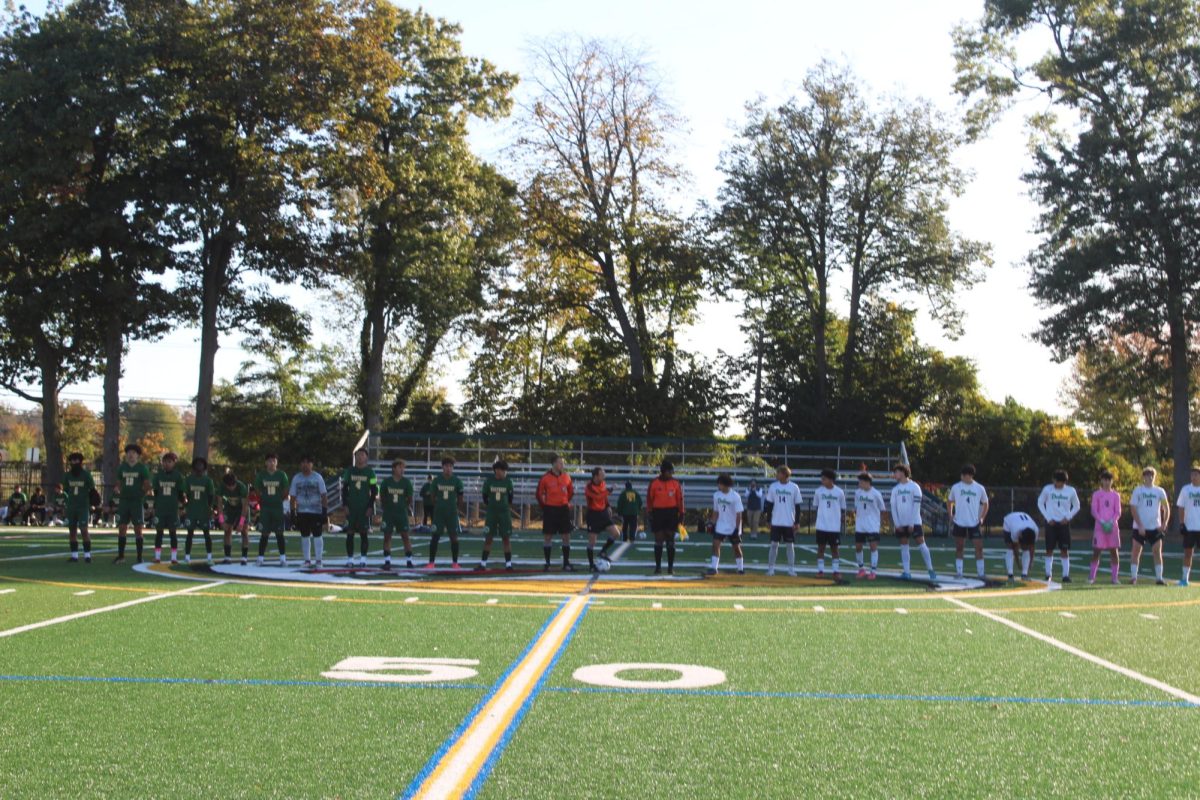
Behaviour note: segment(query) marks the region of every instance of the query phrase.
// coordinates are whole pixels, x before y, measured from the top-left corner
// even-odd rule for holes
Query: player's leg
[[[769,538],[768,561],[766,573],[769,576],[773,576],[779,548],[782,539],[783,529],[772,525],[769,530]]]
[[[656,509],[651,512],[651,527],[655,542],[654,549],[655,567],[654,574],[661,574],[661,564],[668,534],[661,510]],[[672,530],[669,535],[675,535]]]
[[[505,563],[505,567],[506,571],[514,571],[511,539],[512,535],[512,524],[511,517],[507,517],[501,521],[499,527]]]
[[[383,536],[383,553],[384,559],[383,568],[388,571],[391,567],[391,551],[395,524],[385,519],[382,524],[381,528]]]
[[[676,558],[676,540],[679,525],[681,521],[677,513],[673,510],[666,514],[667,520],[664,526],[667,528],[666,535],[667,562],[668,564],[667,575],[674,575],[674,565]]]
[[[1060,535],[1060,561],[1062,573],[1062,583],[1071,583],[1070,570],[1070,544],[1069,529],[1065,529]]]
[[[311,543],[311,530],[305,516],[297,514],[295,521],[296,526],[301,539],[301,551],[303,568],[308,569],[312,566],[311,557],[312,548]]]
[[[832,575],[834,579],[840,578],[840,533],[830,533],[830,550],[832,569]]]
[[[348,516],[345,532],[346,567],[354,567],[354,547],[356,534],[355,525],[355,516],[352,511]]]
[[[566,529],[560,533],[561,539],[562,569],[565,571],[573,571],[574,568],[570,560],[570,538],[571,536],[569,524],[563,527]]]
[[[164,536],[164,527],[162,518],[161,517],[156,520],[154,546],[154,563],[161,563],[161,555]]]
[[[78,524],[80,529],[85,563],[91,563],[92,543],[89,527],[89,514],[86,510],[80,517]]]
[[[194,523],[189,517],[186,531],[185,542],[184,564],[190,565],[191,559],[191,553],[194,535]]]
[[[143,522],[141,516],[141,509],[139,506],[138,515],[135,519],[133,525],[135,538],[136,558],[136,563],[143,563],[144,541],[144,531]]]
[[[459,536],[460,530],[459,521],[456,513],[453,520],[449,523],[448,532],[450,543],[452,559],[452,568],[459,569],[459,555],[460,551]]]
[[[731,543],[735,559],[735,565],[738,575],[745,575],[743,546],[741,537],[736,531],[730,538]]]
[[[1143,552],[1144,538],[1135,531],[1132,537],[1130,560],[1130,565],[1131,583],[1136,585],[1140,566],[1140,560]]]
[[[606,541],[600,551],[600,557],[604,559],[608,559],[608,553],[610,549],[618,540],[620,533],[619,529],[616,524],[611,522],[604,531],[606,534]]]
[[[956,577],[961,580],[963,576],[965,545],[967,534],[965,529],[957,525],[953,526],[953,534],[955,541],[955,559]]]
[[[371,527],[371,516],[369,511],[364,511],[359,532],[360,540],[360,565],[366,566],[369,550]]]
[[[895,529],[899,547],[902,572],[901,578],[906,580],[911,578],[911,557],[910,546],[911,530],[908,527]]]
[[[1094,540],[1093,544],[1092,553],[1089,565],[1089,577],[1088,581],[1089,585],[1094,584],[1098,570],[1102,551]]]
[[[937,576],[933,566],[931,552],[926,542],[921,526],[916,526],[913,531],[913,541],[916,545],[923,559],[930,580],[936,580]]]
[[[873,581],[876,577],[879,558],[879,535],[872,535],[869,537],[870,557],[870,570],[869,579]]]
[[[1049,523],[1046,527],[1045,556],[1045,567],[1046,579],[1048,582],[1052,580],[1053,572],[1055,543],[1057,539],[1058,526],[1054,523]]]
[[[866,570],[864,564],[864,546],[866,542],[866,535],[855,532],[855,553],[857,572],[856,578],[863,579],[866,577]]]
[[[435,514],[432,519],[432,524],[430,536],[429,554],[429,558],[426,569],[431,569],[435,568],[436,562],[436,558],[442,533],[442,525],[439,517]]]
[[[406,561],[406,567],[410,569],[414,568],[413,557],[413,550],[411,540],[409,525],[406,523],[400,530]]]
[[[68,519],[69,545],[70,554],[69,561],[74,562],[78,562],[78,552],[79,546],[77,526],[76,522],[74,518]]]
[[[1190,575],[1193,559],[1196,540],[1197,535],[1184,528],[1183,533],[1182,568],[1181,569],[1181,578],[1178,585],[1182,587],[1188,586],[1190,582]]]
[[[489,522],[487,526],[482,549],[480,561],[476,568],[477,571],[482,571],[487,569],[491,551],[494,541],[494,525]]]
[[[788,563],[787,574],[793,577],[796,575],[795,566],[795,528],[789,526],[783,530],[783,543],[786,549],[787,563]]]
[[[128,529],[130,520],[130,516],[126,512],[126,508],[127,504],[119,501],[117,508],[118,548],[118,553],[114,560],[116,564],[124,563]]]
[[[825,556],[828,540],[828,536],[825,532],[818,531],[816,535],[817,541],[817,557],[818,577],[822,577],[825,572]]]
[[[977,577],[981,579],[985,577],[984,541],[982,528],[973,529],[972,535],[974,546],[977,573]]]
[[[586,553],[590,571],[597,571],[595,559],[595,547],[599,532],[593,529],[593,525],[589,522],[588,528]]]
[[[1111,583],[1115,585],[1119,584],[1119,571],[1120,563],[1119,548],[1113,548],[1109,549],[1110,561]]]
[[[1152,551],[1154,562],[1156,584],[1161,585],[1165,585],[1164,574],[1163,548],[1164,542],[1164,538],[1161,532],[1153,545]]]
[[[718,570],[723,537],[715,532],[712,535],[712,542],[710,564],[707,574],[712,575],[718,574]]]
[[[248,521],[244,515],[239,521],[239,525],[241,538],[241,565],[245,566],[247,564],[249,552],[249,538]]]
[[[260,512],[259,523],[260,531],[257,556],[256,561],[257,566],[263,566],[266,552],[271,536],[274,531],[273,513],[264,509]]]
[[[213,542],[211,526],[211,519],[206,519],[202,527],[202,537],[204,542],[206,554],[206,561],[210,566],[213,562]]]
[[[1004,555],[1007,578],[1010,583],[1015,582],[1014,571],[1014,564],[1019,552],[1019,541],[1013,541],[1011,535],[1006,534],[1007,544]]]
[[[231,559],[232,547],[233,520],[226,518],[222,525],[223,535],[223,564],[229,564]]]
[[[559,512],[556,507],[543,507],[543,543],[544,571],[548,572],[550,568],[552,548],[552,539],[555,528],[555,518]]]

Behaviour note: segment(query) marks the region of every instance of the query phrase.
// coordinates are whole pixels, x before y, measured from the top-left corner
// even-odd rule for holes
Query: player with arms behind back
[[[1037,501],[1038,508],[1046,522],[1046,582],[1052,581],[1054,552],[1057,548],[1061,552],[1062,583],[1071,583],[1069,554],[1071,543],[1070,523],[1080,510],[1080,501],[1074,487],[1067,485],[1068,475],[1066,470],[1055,470],[1052,482],[1044,487]]]
[[[244,482],[239,481],[233,472],[227,472],[223,477],[219,492],[221,504],[221,513],[223,532],[223,563],[229,565],[232,551],[232,536],[234,531],[240,532],[241,541],[241,565],[246,565],[249,551],[248,520],[248,490]]]
[[[128,527],[132,523],[136,542],[137,563],[143,563],[143,545],[144,507],[145,497],[151,492],[151,477],[148,466],[141,462],[142,448],[135,444],[129,443],[124,450],[125,459],[118,468],[117,478],[119,483],[117,510],[118,540],[118,554],[114,560],[116,564],[124,563]]]
[[[191,551],[195,529],[201,527],[206,551],[206,560],[210,565],[213,559],[212,553],[211,523],[216,500],[216,486],[207,474],[208,464],[204,457],[196,456],[192,461],[192,473],[185,479],[187,528],[184,560],[186,565],[191,563]]]
[[[303,565],[306,569],[313,565],[318,569],[323,567],[324,532],[328,519],[328,503],[327,488],[322,475],[314,470],[313,457],[305,455],[301,459],[299,472],[293,475],[288,492],[295,526],[300,535]]]
[[[774,575],[779,547],[781,543],[787,544],[788,574],[795,576],[795,539],[799,516],[799,508],[802,501],[801,491],[791,480],[791,469],[786,465],[779,465],[776,470],[776,481],[766,488],[763,513],[770,519],[767,576]]]
[[[372,517],[378,490],[377,479],[374,469],[368,466],[368,454],[366,448],[360,448],[353,454],[353,466],[347,468],[343,476],[343,484],[348,515],[346,535],[347,567],[366,566]],[[357,563],[354,554],[354,543],[356,534],[359,538],[360,550]]]
[[[964,466],[960,472],[961,481],[953,485],[949,493],[948,508],[953,524],[952,530],[956,545],[956,576],[959,580],[963,579],[963,560],[966,540],[971,539],[974,545],[978,578],[985,578],[985,562],[983,554],[983,543],[982,524],[986,517],[989,506],[988,496],[985,488],[975,480],[976,469],[969,464]]]
[[[684,514],[684,500],[682,484],[673,477],[673,463],[664,460],[660,466],[660,474],[650,482],[647,494],[647,506],[649,510],[651,523],[650,527],[655,539],[655,575],[661,574],[662,555],[665,546],[667,552],[668,564],[667,575],[674,575],[674,564],[676,553],[675,537]]]
[[[161,466],[152,479],[152,489],[154,494],[155,526],[154,563],[161,563],[164,528],[169,531],[170,561],[174,565],[177,561],[179,515],[181,504],[187,500],[183,477],[176,469],[177,457],[174,453],[168,451],[161,456]]]
[[[442,460],[442,473],[433,482],[434,511],[428,562],[426,569],[434,569],[436,565],[436,557],[441,536],[445,534],[449,536],[452,559],[452,569],[460,570],[459,561],[460,545],[458,537],[460,532],[459,501],[464,494],[465,489],[461,479],[454,475],[455,459],[446,455]]]
[[[1163,578],[1163,535],[1170,517],[1169,500],[1164,489],[1156,484],[1157,472],[1153,467],[1146,467],[1142,474],[1142,483],[1132,491],[1129,503],[1134,525],[1131,549],[1131,583],[1136,585],[1142,552],[1145,545],[1149,544],[1152,549],[1157,584],[1165,585]]]
[[[551,468],[540,478],[536,491],[536,499],[541,509],[542,515],[544,571],[550,571],[553,536],[561,536],[563,571],[575,571],[570,561],[570,535],[574,527],[571,518],[571,502],[574,495],[574,484],[569,474],[565,470],[562,456],[554,455],[551,458]]]
[[[735,558],[737,575],[744,574],[744,558],[741,540],[743,513],[743,504],[740,495],[733,490],[733,478],[728,474],[720,474],[717,479],[718,488],[713,497],[712,513],[714,518],[712,525],[713,546],[710,566],[706,574],[714,576],[718,574],[722,543],[727,540],[731,543]]]

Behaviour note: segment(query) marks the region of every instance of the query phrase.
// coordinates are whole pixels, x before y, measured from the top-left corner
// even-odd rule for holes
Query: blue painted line
[[[510,675],[532,649],[552,622],[568,601],[564,600],[554,610],[540,627],[519,655],[510,664],[473,708],[468,713],[452,733],[448,736],[398,797],[405,800],[413,797],[427,778],[431,774],[454,743],[461,737],[483,709],[499,690]]]
[[[546,669],[516,713],[503,733],[497,744],[464,794],[464,800],[474,800],[484,784],[535,700],[543,689],[547,680],[555,668],[562,654],[570,644],[590,606],[590,602],[584,604],[583,608],[552,658]]]
[[[488,688],[481,684],[451,683],[399,683],[380,681],[328,681],[304,680],[236,679],[182,678],[118,676],[11,675],[0,675],[0,681],[21,682],[102,683],[115,684],[136,684],[242,686],[314,687],[321,688],[373,688],[406,689],[420,688],[435,689],[461,689],[482,690]]]
[[[550,687],[547,691],[565,693],[656,695],[767,699],[799,699],[865,701],[898,701],[944,703],[979,703],[1002,704],[1104,706],[1119,707],[1183,708],[1187,709],[1200,708],[1197,704],[1180,701],[1128,700],[1077,698],[1048,698],[992,696],[916,695],[875,693],[789,692],[700,690],[680,689],[651,689],[585,686],[581,687]]]

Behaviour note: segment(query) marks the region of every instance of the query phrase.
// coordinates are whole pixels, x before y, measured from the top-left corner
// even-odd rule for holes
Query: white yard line
[[[7,637],[34,630],[94,615],[122,609],[175,596],[196,592],[217,587],[226,583],[226,581],[217,581],[189,587],[185,589],[142,597],[132,600],[88,610],[18,627],[0,631],[0,638]]]
[[[1005,617],[978,607],[952,596],[942,596],[946,601],[1050,645],[1082,659],[1152,687],[1191,704],[1200,705],[1200,697],[1128,668],[1087,652],[1060,640],[1027,627]]]
[[[61,558],[64,562],[68,560],[69,552],[64,550],[56,550],[55,552],[42,554],[13,557],[8,557],[0,558],[0,562],[6,562],[53,558]],[[117,553],[117,548],[112,549],[98,550],[91,551],[93,556],[99,555]],[[82,562],[82,550],[79,557]]]

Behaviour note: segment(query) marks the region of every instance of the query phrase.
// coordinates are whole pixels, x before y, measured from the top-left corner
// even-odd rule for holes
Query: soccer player
[[[73,452],[68,455],[69,468],[65,476],[67,497],[66,510],[66,522],[69,532],[70,562],[78,562],[78,531],[82,536],[85,563],[91,563],[91,540],[89,532],[89,526],[91,495],[95,490],[94,478],[90,472],[83,468],[83,455],[78,452]]]
[[[570,561],[570,535],[574,527],[571,518],[571,502],[574,495],[574,486],[570,475],[565,472],[562,456],[554,455],[551,461],[551,468],[539,481],[536,491],[536,499],[540,506],[542,514],[544,571],[550,571],[552,540],[555,535],[561,536],[562,546],[563,571],[575,571]]]
[[[229,564],[232,550],[232,534],[235,529],[241,534],[241,566],[247,564],[249,550],[247,489],[246,484],[238,480],[233,472],[228,472],[223,476],[220,494],[224,539],[223,546],[224,558],[222,563]]]
[[[618,499],[617,506],[618,515],[622,518],[622,523],[621,537],[622,541],[632,542],[636,537],[638,525],[638,519],[642,511],[642,499],[639,493],[635,490],[631,481],[626,481],[625,486]]]
[[[1177,585],[1181,587],[1188,587],[1195,548],[1200,538],[1200,466],[1193,466],[1190,471],[1190,484],[1186,485],[1180,490],[1176,504],[1181,518],[1180,523],[1183,545],[1183,562],[1181,578]]]
[[[300,462],[300,472],[293,475],[288,492],[296,527],[300,535],[304,569],[313,566],[317,569],[323,569],[324,530],[328,522],[328,505],[327,488],[322,475],[313,469],[313,457],[305,455]]]
[[[1134,525],[1133,540],[1131,548],[1131,583],[1136,585],[1142,552],[1145,545],[1150,543],[1154,560],[1157,585],[1166,585],[1163,576],[1163,545],[1164,533],[1170,518],[1169,500],[1164,489],[1156,484],[1157,472],[1153,467],[1146,467],[1142,473],[1142,483],[1132,491],[1129,503]]]
[[[186,495],[183,476],[176,469],[178,457],[172,452],[165,452],[161,458],[161,466],[152,479],[152,487],[154,494],[155,522],[156,530],[154,550],[154,563],[161,563],[164,528],[169,531],[170,553],[170,563],[177,564],[178,541],[177,536],[181,504],[186,501]]]
[[[431,525],[432,512],[434,506],[433,485],[435,476],[431,474],[421,488],[419,493],[422,503],[422,527],[427,528]]]
[[[191,551],[195,529],[201,527],[205,546],[207,563],[211,565],[213,561],[212,552],[211,523],[216,502],[216,486],[207,473],[208,463],[204,457],[195,457],[192,462],[192,473],[185,480],[187,527],[184,562],[189,565],[191,561]]]
[[[436,556],[440,539],[443,534],[449,535],[452,559],[452,569],[459,570],[459,542],[458,537],[460,530],[459,501],[464,494],[464,484],[454,473],[455,460],[449,456],[442,458],[442,474],[434,480],[432,489],[434,502],[429,560],[426,569],[434,569],[436,562]]]
[[[124,449],[124,460],[119,467],[117,476],[119,488],[117,511],[118,539],[118,554],[114,560],[115,565],[124,563],[128,528],[132,523],[136,542],[137,563],[143,563],[143,546],[144,504],[145,498],[150,492],[150,469],[141,461],[142,449],[138,444],[130,443]]]
[[[744,504],[746,528],[748,527],[751,539],[757,539],[763,510],[764,496],[756,481],[752,480],[749,484]]]
[[[883,496],[873,485],[873,478],[869,473],[863,472],[858,475],[858,487],[855,492],[855,537],[856,559],[858,570],[857,579],[866,577],[870,580],[876,580],[879,553],[878,548],[880,537],[882,515],[885,509]],[[864,568],[864,544],[870,547],[870,571],[868,576]]]
[[[669,461],[663,461],[660,466],[660,474],[649,483],[647,495],[647,506],[650,516],[650,527],[655,539],[655,575],[662,574],[661,564],[664,547],[667,552],[667,575],[674,575],[674,564],[676,553],[675,540],[685,509],[682,484],[673,477],[673,464]]]
[[[1080,501],[1074,487],[1067,485],[1068,476],[1066,470],[1055,470],[1052,482],[1044,487],[1037,501],[1038,508],[1046,522],[1046,582],[1052,581],[1054,554],[1056,548],[1061,553],[1062,583],[1071,583],[1069,554],[1071,543],[1070,522],[1080,510]]]
[[[798,511],[803,497],[798,486],[791,482],[791,469],[786,465],[780,465],[776,471],[776,481],[767,488],[765,495],[764,512],[770,518],[770,528],[769,533],[770,543],[766,576],[773,576],[780,543],[787,544],[788,568],[788,575],[795,576],[795,539],[799,516]]]
[[[267,547],[271,534],[275,535],[279,553],[279,567],[286,567],[285,517],[284,505],[288,497],[289,480],[287,474],[278,468],[278,457],[274,452],[266,454],[265,469],[259,471],[254,478],[254,486],[258,493],[260,502],[259,524],[260,538],[258,549],[257,566],[263,565]]]
[[[840,560],[839,553],[843,517],[847,507],[844,491],[835,484],[836,472],[831,469],[823,469],[820,475],[821,484],[815,491],[813,503],[816,510],[816,530],[818,577],[823,577],[825,564],[825,552],[827,545],[831,551],[832,563],[832,575],[835,580],[840,579]]]
[[[383,547],[384,561],[383,570],[391,570],[391,546],[394,533],[399,532],[402,538],[407,569],[414,569],[412,544],[410,538],[410,509],[414,496],[414,488],[412,482],[405,475],[406,462],[402,459],[395,459],[391,466],[391,474],[379,485],[382,504],[382,529],[384,538]]]
[[[956,568],[956,576],[959,580],[963,579],[963,559],[966,539],[970,539],[974,544],[978,578],[985,578],[985,562],[983,554],[983,542],[982,525],[988,512],[989,502],[985,487],[975,481],[976,469],[970,464],[964,466],[960,472],[961,481],[953,485],[949,493],[948,508],[953,524],[952,530],[956,546],[955,564]]]
[[[1020,559],[1022,580],[1028,580],[1028,575],[1038,534],[1038,527],[1036,521],[1026,513],[1017,511],[1006,515],[1003,520],[1003,528],[1006,540],[1005,560],[1008,582],[1014,584],[1014,561]]]
[[[906,464],[897,464],[892,471],[896,482],[891,491],[889,501],[890,511],[894,532],[899,542],[902,570],[901,578],[905,580],[911,579],[911,557],[909,541],[915,542],[924,561],[930,580],[935,581],[937,577],[933,567],[931,553],[924,539],[921,512],[922,490],[911,478],[911,470]]]
[[[718,574],[722,543],[727,540],[731,543],[736,561],[736,570],[739,575],[744,575],[744,557],[741,539],[742,524],[744,509],[740,495],[733,490],[733,478],[728,474],[720,474],[717,479],[718,488],[713,497],[712,513],[715,518],[712,525],[713,545],[711,561],[707,574],[714,576]]]
[[[1120,537],[1119,520],[1122,513],[1122,503],[1119,493],[1112,489],[1113,474],[1107,470],[1100,473],[1100,488],[1091,495],[1090,510],[1095,523],[1093,537],[1093,549],[1089,572],[1089,584],[1094,584],[1102,551],[1108,550],[1110,557],[1111,582],[1115,585],[1119,583],[1119,560]]]
[[[592,476],[585,488],[586,510],[586,522],[588,533],[587,553],[590,571],[594,572],[598,571],[595,555],[595,550],[598,534],[607,533],[606,542],[600,552],[600,558],[606,560],[608,551],[620,535],[620,530],[614,522],[610,505],[610,491],[606,484],[604,468],[596,466],[592,472]]]
[[[358,566],[366,567],[370,532],[375,503],[378,491],[377,477],[373,469],[368,466],[368,453],[365,448],[361,448],[354,453],[354,464],[345,471],[343,478],[343,484],[348,512],[346,534],[347,567],[354,567],[356,563],[354,557],[354,538],[357,533],[360,541],[360,554],[357,562]]]
[[[480,562],[475,570],[482,571],[487,569],[491,550],[495,536],[500,536],[503,547],[506,571],[513,571],[511,544],[512,526],[511,508],[514,491],[513,481],[507,475],[509,464],[504,460],[496,460],[493,465],[493,475],[485,480],[482,486],[482,501],[486,510],[485,517],[486,533]]]

